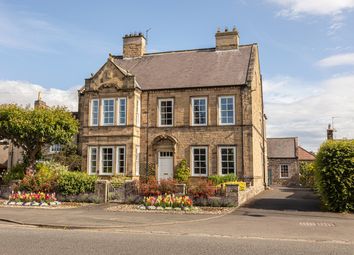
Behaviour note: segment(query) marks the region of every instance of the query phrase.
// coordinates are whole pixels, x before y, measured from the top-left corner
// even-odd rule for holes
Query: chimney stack
[[[131,58],[142,57],[145,53],[146,44],[146,40],[142,33],[135,33],[133,34],[128,34],[123,37],[123,57],[126,58]]]
[[[39,99],[35,100],[34,104],[34,108],[36,109],[41,108],[47,108],[47,106],[45,102],[43,101],[41,96],[41,92],[38,92],[38,98]]]
[[[333,140],[334,137],[333,136],[334,129],[331,127],[331,124],[328,125],[327,134],[327,140]]]
[[[218,29],[215,35],[216,41],[216,50],[223,50],[238,49],[239,45],[239,34],[236,28],[234,27],[230,32],[226,27],[224,31],[220,31],[220,29]]]

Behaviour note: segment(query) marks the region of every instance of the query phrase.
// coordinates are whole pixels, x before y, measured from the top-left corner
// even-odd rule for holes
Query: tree
[[[23,108],[16,105],[0,105],[0,139],[9,139],[14,145],[23,148],[24,158],[30,168],[34,169],[35,161],[40,157],[43,146],[50,144],[60,144],[64,145],[72,141],[74,135],[78,133],[78,122],[66,108],[62,107],[34,108],[36,109]]]

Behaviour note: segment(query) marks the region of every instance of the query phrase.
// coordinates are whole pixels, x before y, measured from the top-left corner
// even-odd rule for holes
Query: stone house
[[[290,137],[286,138],[267,138],[268,166],[268,179],[269,185],[292,186],[299,186],[299,179],[300,165],[303,161],[309,163],[315,161],[315,155],[298,145],[298,137]]]
[[[147,174],[148,170],[153,171],[158,179],[172,178],[180,161],[185,158],[190,166],[192,178],[205,177],[212,175],[236,174],[239,178],[260,189],[266,185],[266,148],[262,85],[257,44],[239,45],[239,32],[235,29],[231,31],[219,31],[215,34],[216,46],[212,48],[151,53],[146,53],[146,40],[142,33],[123,36],[123,55],[115,56],[110,54],[103,66],[89,78],[85,80],[85,84],[79,91],[79,116],[80,124],[79,147],[83,157],[83,168],[90,174],[109,176],[120,174],[137,178]]]

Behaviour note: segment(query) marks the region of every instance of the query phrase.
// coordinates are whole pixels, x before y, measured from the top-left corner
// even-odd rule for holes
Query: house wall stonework
[[[269,158],[268,161],[268,171],[271,171],[272,175],[272,185],[289,186],[298,186],[299,182],[299,164],[297,159],[295,158],[288,158],[290,159],[283,158],[279,158],[277,159],[273,158]],[[280,173],[280,171],[281,165],[288,165],[289,173],[289,177],[287,178],[281,178]]]
[[[93,146],[119,146],[124,145],[126,149],[126,170],[125,175],[138,178],[137,167],[140,166],[140,176],[145,175],[147,165],[151,165],[158,169],[158,152],[163,150],[173,151],[173,167],[175,172],[177,166],[182,159],[186,159],[189,165],[191,164],[191,147],[196,146],[206,146],[208,150],[208,175],[220,174],[218,154],[218,146],[234,146],[236,150],[236,171],[238,176],[253,185],[262,188],[265,182],[264,175],[266,161],[264,159],[265,145],[262,92],[258,58],[257,46],[253,45],[252,55],[249,72],[246,84],[223,86],[211,86],[198,88],[158,89],[145,90],[140,88],[134,76],[116,66],[108,59],[106,64],[92,77],[86,80],[85,87],[79,91],[80,132],[79,145],[83,158],[83,170],[88,168],[88,147]],[[99,99],[99,108],[102,112],[101,100],[105,98],[117,98],[124,96],[127,100],[127,121],[125,126],[90,126],[91,99]],[[235,104],[235,123],[231,125],[222,125],[218,122],[219,116],[219,96],[233,96]],[[192,119],[192,101],[193,97],[207,97],[207,126],[193,126]],[[173,127],[160,127],[158,122],[159,106],[159,99],[166,99],[171,97],[174,103],[173,112]],[[136,105],[139,98],[141,102],[141,117],[140,126],[137,125],[137,109]],[[136,155],[138,146],[140,150],[140,156]],[[138,157],[141,164],[135,163]],[[102,160],[98,156],[98,161]]]

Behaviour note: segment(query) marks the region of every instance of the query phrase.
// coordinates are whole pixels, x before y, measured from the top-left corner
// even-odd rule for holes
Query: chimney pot
[[[333,140],[334,136],[333,135],[334,130],[331,126],[331,124],[328,125],[327,134],[327,140]]]
[[[133,32],[135,33],[130,33],[128,37],[127,34],[124,38],[123,36],[123,57],[126,58],[131,58],[140,57],[144,55],[145,53],[146,44],[146,40],[142,33]]]
[[[239,45],[239,34],[235,26],[232,30],[233,31],[229,31],[227,27],[226,27],[224,32],[220,32],[219,29],[215,35],[216,41],[216,50],[225,50],[238,49]]]

